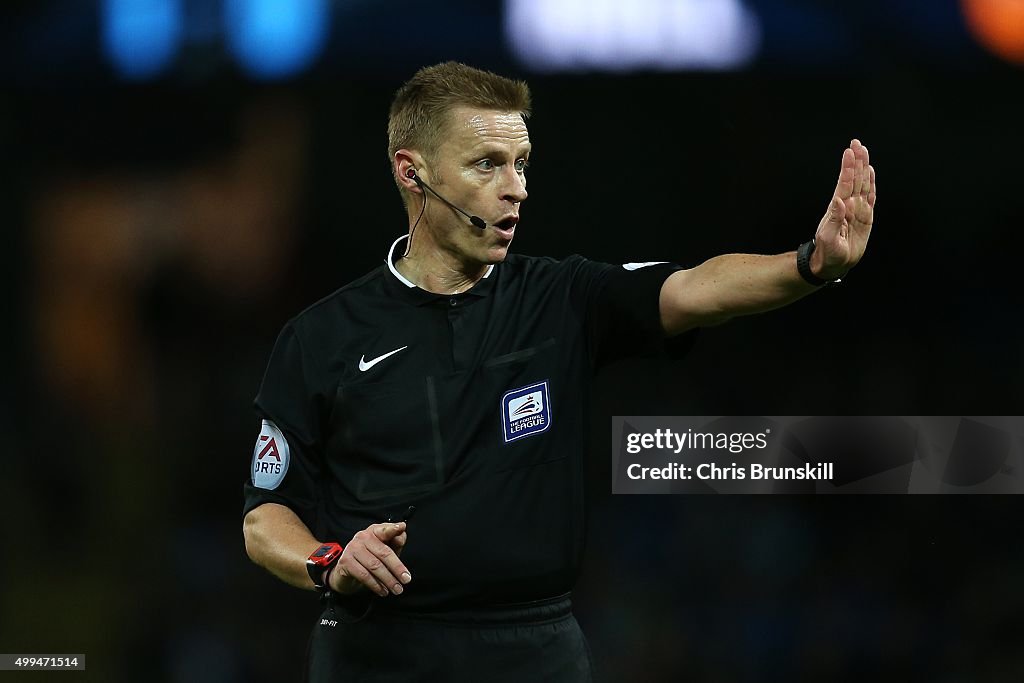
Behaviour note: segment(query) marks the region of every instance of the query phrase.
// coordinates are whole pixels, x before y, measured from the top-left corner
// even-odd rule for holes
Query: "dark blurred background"
[[[89,670],[59,680],[211,682],[297,681],[318,602],[248,563],[241,538],[241,493],[259,424],[250,407],[278,329],[303,307],[376,266],[407,224],[386,163],[386,115],[392,91],[420,66],[451,58],[529,80],[535,96],[530,194],[514,247],[520,253],[626,261],[673,260],[689,267],[719,253],[788,251],[811,236],[834,188],[842,149],[856,136],[869,146],[880,184],[875,230],[865,259],[843,284],[779,311],[704,331],[684,360],[633,360],[605,369],[594,384],[589,555],[574,599],[603,680],[748,682],[785,680],[1014,681],[1024,679],[1023,504],[1014,496],[610,496],[610,415],[1020,415],[1024,382],[1021,286],[1024,83],[1024,3],[1020,0],[660,0],[381,2],[350,0],[6,0],[0,19],[0,189],[3,206],[6,377],[0,390],[4,521],[0,538],[0,653],[85,652]]]

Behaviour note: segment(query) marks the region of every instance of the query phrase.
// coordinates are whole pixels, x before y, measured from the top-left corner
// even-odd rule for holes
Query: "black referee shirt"
[[[268,501],[285,505],[295,511],[319,539],[345,542],[372,523],[400,517],[410,504],[417,507],[402,557],[414,579],[402,595],[387,597],[390,608],[427,611],[543,599],[569,591],[577,576],[584,540],[583,473],[591,375],[597,366],[616,358],[657,348],[662,338],[658,303],[661,284],[678,267],[668,264],[609,265],[574,256],[562,260],[510,255],[465,294],[437,295],[414,286],[394,268],[395,248],[393,244],[385,264],[305,310],[282,329],[254,405],[264,421],[245,488],[245,512]]]

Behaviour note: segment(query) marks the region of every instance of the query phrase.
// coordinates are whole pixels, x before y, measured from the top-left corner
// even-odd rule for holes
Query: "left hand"
[[[876,199],[875,170],[870,164],[868,150],[859,140],[854,139],[843,154],[839,179],[831,202],[815,233],[815,250],[811,256],[810,265],[812,272],[823,279],[833,280],[841,277],[860,261],[866,248],[873,222],[873,212]]]

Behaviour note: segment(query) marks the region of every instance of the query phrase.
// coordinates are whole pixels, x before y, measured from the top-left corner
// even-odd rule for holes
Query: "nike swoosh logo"
[[[365,354],[360,358],[359,365],[359,370],[365,372],[381,361],[409,347],[407,345],[377,357],[369,361],[365,361]]]

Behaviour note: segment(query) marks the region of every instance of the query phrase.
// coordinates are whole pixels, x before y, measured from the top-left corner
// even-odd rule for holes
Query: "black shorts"
[[[329,601],[314,627],[310,643],[308,682],[313,683],[343,682],[400,683],[423,681],[433,683],[448,681],[490,683],[534,681],[549,681],[561,683],[588,683],[592,681],[590,651],[582,632],[572,613],[568,595],[543,601],[446,614],[442,620],[436,616],[399,614],[375,609],[364,619],[353,622],[341,608]]]

